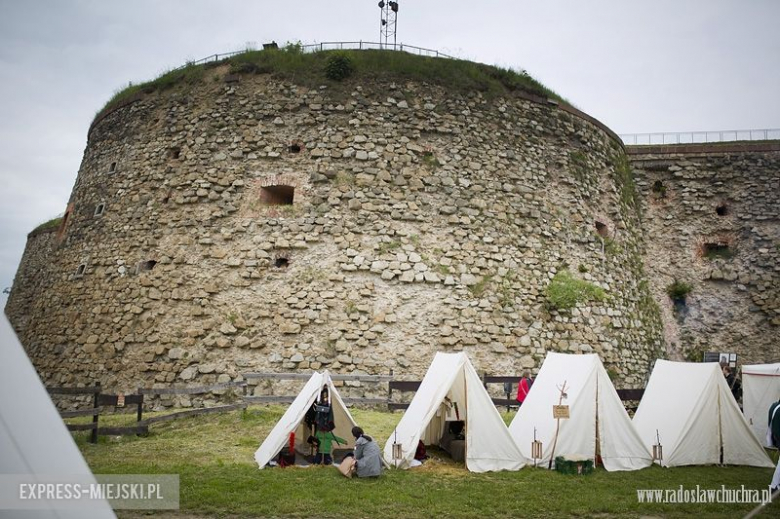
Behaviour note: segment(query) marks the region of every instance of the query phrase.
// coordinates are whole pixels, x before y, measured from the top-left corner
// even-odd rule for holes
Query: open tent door
[[[309,449],[306,440],[311,433],[305,422],[305,415],[320,395],[323,388],[327,387],[334,416],[335,429],[333,431],[335,435],[348,441],[344,448],[354,448],[354,439],[350,431],[356,424],[335,387],[328,372],[321,373],[315,372],[255,453],[255,459],[261,470],[277,456],[282,449],[289,441],[290,433],[295,433],[295,450],[300,453],[307,453]]]
[[[467,356],[463,353],[448,354],[439,352],[435,357],[406,412],[389,438],[384,449],[384,458],[389,465],[404,468],[410,468],[419,441],[429,444],[438,444],[452,418],[459,419],[465,422],[465,460],[468,470],[478,472],[520,469],[526,462],[510,437],[503,421]],[[393,443],[401,445],[401,459],[393,459]]]

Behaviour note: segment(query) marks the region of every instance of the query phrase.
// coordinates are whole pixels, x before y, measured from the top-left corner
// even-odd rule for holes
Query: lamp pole
[[[399,9],[399,5],[397,1],[389,1],[381,0],[377,3],[380,10],[380,48],[384,48],[388,46],[388,41],[392,35],[393,44],[393,48],[395,48],[397,40],[397,14]]]

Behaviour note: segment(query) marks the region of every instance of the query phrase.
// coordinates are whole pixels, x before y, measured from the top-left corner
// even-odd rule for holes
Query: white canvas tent
[[[529,393],[509,428],[511,434],[524,456],[531,458],[531,446],[535,433],[536,439],[542,442],[542,456],[538,465],[547,468],[550,460],[558,456],[578,456],[594,460],[599,453],[606,471],[639,470],[652,464],[652,456],[636,431],[598,355],[594,354],[566,354],[549,351]],[[569,418],[557,420],[553,416],[553,405],[569,405]],[[561,391],[564,384],[567,397],[561,401]]]
[[[657,433],[663,448],[663,458],[659,463],[664,466],[722,464],[773,467],[772,462],[752,432],[730,391],[718,363],[694,363],[674,362],[658,359],[656,363],[634,419],[634,424],[647,447],[657,443]]]
[[[354,448],[354,439],[350,431],[356,424],[335,387],[328,372],[315,372],[261,445],[255,454],[255,459],[261,470],[274,459],[284,446],[288,444],[290,432],[295,432],[295,447],[297,452],[308,453],[310,446],[305,442],[311,433],[304,421],[305,415],[315,401],[319,398],[322,388],[327,385],[334,416],[335,429],[334,434],[349,442],[342,448]]]
[[[410,405],[385,445],[384,458],[389,465],[401,468],[409,468],[420,440],[427,444],[436,444],[443,435],[448,417],[455,419],[453,406],[447,405],[445,398],[458,406],[458,417],[465,422],[465,460],[468,471],[479,472],[520,469],[526,464],[525,460],[513,442],[503,421],[481,381],[465,353],[439,353],[435,356]],[[396,441],[402,445],[402,460],[394,460],[392,456],[393,445]]]
[[[742,365],[743,410],[744,415],[754,434],[763,445],[765,441],[765,437],[768,424],[768,411],[772,403],[780,401],[780,363],[772,364],[748,365]]]
[[[49,481],[61,479],[62,484],[75,481],[94,483],[94,478],[17,338],[5,316],[0,316],[0,475],[34,475]],[[34,510],[17,510],[13,515],[24,517],[49,518],[116,517],[106,500],[95,500],[90,502],[88,509],[64,509],[54,501],[40,503],[41,508]]]

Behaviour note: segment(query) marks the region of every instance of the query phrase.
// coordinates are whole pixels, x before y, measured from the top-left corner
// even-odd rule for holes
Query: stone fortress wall
[[[780,142],[759,142],[694,145],[630,147],[628,151],[644,203],[642,226],[647,246],[646,263],[651,289],[662,310],[666,342],[672,356],[700,360],[706,350],[738,353],[740,363],[780,362]],[[690,293],[675,306],[665,291],[675,280],[690,285]]]
[[[436,351],[467,351],[478,369],[497,375],[538,369],[546,351],[598,352],[619,387],[642,387],[656,357],[669,355],[665,348],[682,340],[703,341],[709,323],[693,316],[704,290],[693,290],[685,323],[677,330],[662,288],[670,275],[661,258],[685,257],[667,226],[686,225],[689,190],[681,170],[705,186],[710,180],[681,158],[680,169],[651,169],[655,156],[636,157],[637,191],[621,141],[595,120],[571,108],[523,94],[493,98],[476,93],[462,94],[421,82],[348,81],[339,86],[309,88],[267,75],[231,75],[225,66],[210,69],[202,82],[140,97],[96,119],[61,228],[31,235],[5,310],[45,382],[58,386],[98,382],[115,391],[131,391],[142,386],[235,381],[245,372],[325,369],[360,374],[388,374],[420,378]],[[763,325],[745,342],[745,358],[763,360],[778,329],[769,312],[777,306],[777,292],[765,299],[766,286],[777,286],[777,236],[765,210],[735,210],[738,203],[747,206],[747,185],[742,196],[731,190],[731,219],[750,229],[741,249],[751,282],[728,280],[732,271],[720,268],[724,281],[701,276],[691,281],[729,291]],[[604,289],[607,298],[560,311],[550,308],[543,291],[555,274],[563,269]],[[765,206],[778,199],[775,155],[743,159],[764,177]],[[649,187],[657,175],[668,179],[670,200],[681,199],[673,214],[659,212]],[[689,199],[705,215],[703,193]],[[750,247],[771,251],[751,261]],[[732,160],[730,181],[743,183]]]

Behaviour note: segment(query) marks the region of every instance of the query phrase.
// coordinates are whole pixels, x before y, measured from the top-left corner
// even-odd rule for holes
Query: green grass
[[[182,69],[167,71],[155,79],[150,81],[138,84],[129,83],[127,87],[117,90],[112,97],[100,111],[96,115],[95,120],[106,112],[126,101],[142,94],[149,94],[155,92],[168,90],[178,85],[194,85],[201,81],[203,77],[205,69],[205,65],[200,65],[186,64]]]
[[[771,478],[772,470],[746,467],[687,467],[668,469],[654,467],[634,472],[609,473],[601,469],[586,477],[569,476],[530,467],[514,472],[474,474],[432,449],[433,458],[421,468],[407,471],[387,470],[382,478],[373,480],[346,480],[331,467],[320,467],[258,470],[253,459],[254,452],[284,412],[281,406],[255,407],[248,411],[195,417],[154,425],[148,437],[101,438],[97,445],[86,443],[87,433],[76,433],[77,441],[94,473],[179,474],[181,479],[181,513],[187,516],[360,518],[501,517],[605,516],[612,517],[667,516],[680,517],[699,517],[742,516],[753,507],[746,505],[691,504],[681,505],[638,504],[635,489],[677,489],[681,484],[686,488],[719,488],[721,484],[731,488],[764,488]],[[385,411],[353,410],[354,419],[383,445],[402,415]],[[132,421],[132,415],[105,418],[105,423],[118,424]],[[120,516],[141,516],[145,512],[121,512]],[[775,515],[780,508],[776,503],[765,516]],[[515,413],[502,413],[505,422],[509,423]]]
[[[639,195],[635,183],[634,175],[629,162],[625,154],[619,153],[613,157],[613,175],[620,192],[620,200],[625,207],[630,208],[635,208],[638,212],[641,207],[639,200]]]
[[[380,255],[400,248],[402,244],[400,240],[392,240],[388,241],[384,241],[379,244],[377,250]]]
[[[63,221],[63,217],[56,217],[45,222],[41,224],[34,228],[32,232],[37,232],[45,230],[52,229],[59,227]]]
[[[462,60],[426,57],[403,52],[383,50],[346,50],[303,53],[299,45],[293,44],[277,50],[254,50],[245,52],[220,62],[229,64],[231,73],[242,74],[273,74],[291,81],[308,86],[348,84],[366,79],[386,82],[410,80],[421,81],[444,86],[449,90],[464,93],[476,91],[489,96],[503,95],[517,91],[523,91],[569,104],[566,100],[534,79],[524,71],[519,72],[509,69]],[[214,62],[203,65],[187,65],[182,69],[166,72],[154,80],[139,84],[132,84],[118,91],[100,111],[98,116],[134,96],[168,89],[179,84],[195,84],[203,80],[205,69],[216,66]],[[340,82],[327,79],[328,61],[334,55],[352,64],[348,79],[345,75]]]
[[[596,301],[603,301],[605,298],[605,293],[603,289],[589,282],[575,278],[568,270],[560,270],[553,278],[550,283],[545,289],[545,294],[548,303],[551,308],[560,310],[573,308],[577,303],[595,300]]]
[[[685,299],[688,294],[692,291],[692,285],[688,283],[675,280],[674,282],[666,287],[667,294],[672,300]]]
[[[468,289],[474,297],[481,297],[485,292],[488,287],[492,281],[495,276],[491,274],[484,276],[476,283],[467,287]]]

